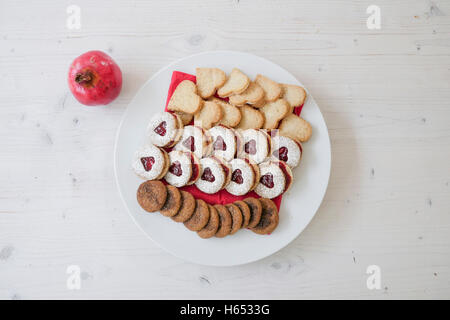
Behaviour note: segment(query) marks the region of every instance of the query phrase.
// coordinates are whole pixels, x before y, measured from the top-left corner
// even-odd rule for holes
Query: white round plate
[[[143,180],[136,176],[131,168],[131,163],[134,152],[146,142],[145,131],[147,124],[154,113],[163,111],[173,70],[194,74],[196,67],[218,67],[228,73],[236,66],[253,79],[259,72],[280,83],[302,85],[293,75],[276,64],[265,59],[251,54],[231,51],[216,51],[197,54],[181,59],[163,68],[147,81],[128,106],[118,130],[115,146],[115,174],[121,196],[130,214],[139,227],[156,243],[173,255],[194,263],[216,266],[229,266],[249,263],[266,257],[276,252],[288,244],[300,234],[312,219],[319,207],[325,194],[329,180],[331,161],[331,154],[329,136],[325,122],[317,104],[309,94],[302,111],[302,117],[311,123],[313,130],[312,138],[304,146],[303,157],[299,166],[294,169],[294,181],[289,191],[284,195],[279,214],[280,220],[278,227],[271,235],[262,236],[244,229],[231,236],[220,238],[202,239],[194,232],[189,231],[182,223],[177,223],[157,213],[147,213],[138,204],[136,198],[136,190]]]

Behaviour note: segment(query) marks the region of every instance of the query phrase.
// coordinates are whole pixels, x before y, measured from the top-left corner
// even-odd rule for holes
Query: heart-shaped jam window
[[[268,173],[260,177],[260,183],[267,187],[268,188],[272,188],[274,187],[273,176],[271,173]]]
[[[221,150],[225,151],[227,148],[227,146],[222,136],[218,136],[215,141],[213,145],[214,150]]]
[[[253,139],[249,141],[244,145],[244,150],[247,154],[251,154],[252,155],[256,154],[256,141]]]
[[[182,142],[183,146],[184,146],[192,152],[196,151],[195,150],[195,141],[193,136],[191,136],[189,137]]]
[[[232,174],[232,176],[231,180],[238,184],[242,184],[243,183],[243,179],[242,172],[240,169],[236,169]]]
[[[166,121],[164,121],[160,123],[154,130],[154,132],[161,136],[165,136],[166,134],[166,129],[167,125]]]
[[[146,172],[151,170],[153,165],[155,162],[155,158],[153,157],[142,157],[140,160]]]
[[[201,179],[209,182],[213,182],[215,181],[215,177],[212,172],[210,168],[208,167],[203,170],[203,175],[202,173]]]
[[[173,174],[177,176],[181,176],[182,175],[182,171],[181,164],[179,161],[174,161],[170,166],[168,171]]]
[[[288,159],[288,151],[287,147],[284,147],[284,146],[273,152],[274,153],[272,154],[280,160],[286,162]]]

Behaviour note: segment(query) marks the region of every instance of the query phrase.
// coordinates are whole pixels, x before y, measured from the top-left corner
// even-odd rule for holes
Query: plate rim
[[[136,99],[146,86],[150,82],[160,74],[174,65],[184,60],[197,56],[222,53],[225,54],[243,54],[253,56],[275,65],[294,77],[297,81],[301,83],[293,74],[278,64],[266,58],[247,52],[232,50],[210,50],[196,53],[179,58],[164,66],[159,69],[149,78],[143,83],[128,104],[122,115],[116,131],[113,151],[114,153],[114,159],[113,166],[115,183],[122,202],[128,214],[138,229],[156,245],[160,248],[181,260],[200,265],[218,267],[225,267],[238,266],[252,263],[268,257],[280,251],[297,239],[308,226],[316,215],[322,204],[328,189],[331,173],[332,153],[330,137],[328,127],[322,112],[315,100],[308,90],[308,99],[314,101],[324,122],[327,135],[327,141],[329,152],[328,173],[326,177],[326,186],[321,196],[319,204],[314,213],[308,220],[303,229],[298,232],[298,234],[281,246],[274,252],[258,257],[237,263],[223,264],[216,264],[212,263],[208,264],[199,262],[179,255],[161,244],[143,229],[131,212],[129,207],[126,202],[119,183],[118,170],[118,157],[117,153],[119,137],[124,122],[130,110],[129,106],[133,104]]]

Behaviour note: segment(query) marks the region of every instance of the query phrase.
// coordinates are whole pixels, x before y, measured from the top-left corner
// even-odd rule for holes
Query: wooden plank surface
[[[0,299],[63,298],[255,298],[353,298],[391,299],[396,298],[450,298],[450,1],[405,0],[368,2],[355,0],[283,1],[114,1],[1,1],[0,9]],[[273,256],[252,264],[229,268],[204,267],[184,262],[163,251],[145,237],[131,221],[118,197],[112,166],[115,133],[125,108],[144,81],[162,67],[174,60],[193,53],[218,49],[240,50],[263,56],[291,71],[311,91],[321,108],[328,126],[332,145],[332,173],[325,200],[311,224],[293,243]],[[74,57],[93,48],[112,54],[124,73],[124,86],[121,96],[110,106],[93,108],[81,106],[68,91],[66,80],[68,66]],[[66,268],[73,264],[81,266],[82,290],[68,290]],[[81,30],[70,30],[66,28],[67,8],[71,3],[81,7]],[[368,30],[366,8],[373,3],[381,8],[381,30]],[[366,285],[368,265],[379,265],[381,272],[381,290],[369,290]]]

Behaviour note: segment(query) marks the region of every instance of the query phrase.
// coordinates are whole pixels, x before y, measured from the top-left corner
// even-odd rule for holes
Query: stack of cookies
[[[306,121],[293,113],[294,107],[302,106],[306,99],[306,91],[300,85],[280,84],[263,75],[258,74],[253,81],[239,69],[234,68],[227,78],[225,72],[217,68],[196,68],[196,84],[189,80],[182,81],[174,91],[166,109],[177,114],[182,120],[185,125],[189,124],[193,119],[196,126],[208,129],[215,125],[222,124],[228,127],[244,130],[249,129],[263,129],[268,130],[279,129],[281,135],[289,137],[299,142],[305,142],[310,138],[312,131],[310,124]]]
[[[147,128],[148,143],[136,152],[132,166],[137,175],[149,181],[143,183],[138,189],[138,201],[144,209],[151,212],[160,210],[163,215],[170,216],[173,220],[185,223],[188,229],[198,232],[201,237],[222,236],[235,233],[240,228],[249,228],[260,234],[271,233],[276,226],[274,218],[267,218],[259,225],[259,218],[251,219],[251,205],[258,208],[260,204],[272,213],[276,211],[276,207],[271,200],[285,193],[293,183],[292,169],[299,165],[303,152],[302,143],[310,139],[312,131],[309,123],[293,113],[294,107],[302,106],[306,98],[306,91],[298,85],[280,84],[260,74],[252,80],[236,67],[228,76],[222,70],[215,68],[196,68],[196,83],[186,80],[179,83],[168,102],[167,111],[156,114],[151,119]],[[248,198],[225,206],[208,204],[200,199],[194,199],[190,193],[177,189],[194,184],[202,193],[211,194],[224,190],[235,196],[244,196],[253,190],[263,199]],[[165,180],[167,186],[157,180]],[[157,194],[153,190],[159,190]]]
[[[231,194],[237,196],[242,196],[254,190],[259,196],[272,199],[286,192],[292,184],[293,178],[292,169],[299,165],[302,154],[302,145],[291,138],[279,135],[279,131],[266,131],[262,129],[254,129],[238,130],[221,125],[215,126],[208,130],[192,125],[185,126],[182,130],[167,123],[167,111],[154,116],[149,127],[149,138],[151,142],[136,152],[133,165],[136,174],[147,180],[155,180],[164,179],[167,183],[176,187],[182,187],[195,184],[198,189],[207,194],[214,194],[225,189]],[[159,138],[163,127],[165,139]],[[168,143],[172,145],[170,149],[163,147]]]
[[[140,185],[137,192],[137,200],[143,209],[149,212],[154,212],[158,211],[163,215],[170,218],[175,221],[183,223],[190,230],[196,232],[202,239],[210,238],[214,236],[220,238],[234,234],[241,229],[246,228],[258,234],[267,234],[273,232],[277,226],[279,219],[277,207],[272,200],[265,198],[249,198],[225,205],[211,205],[200,199],[196,199],[189,193],[167,184],[167,186],[160,181],[152,181],[148,180]]]

